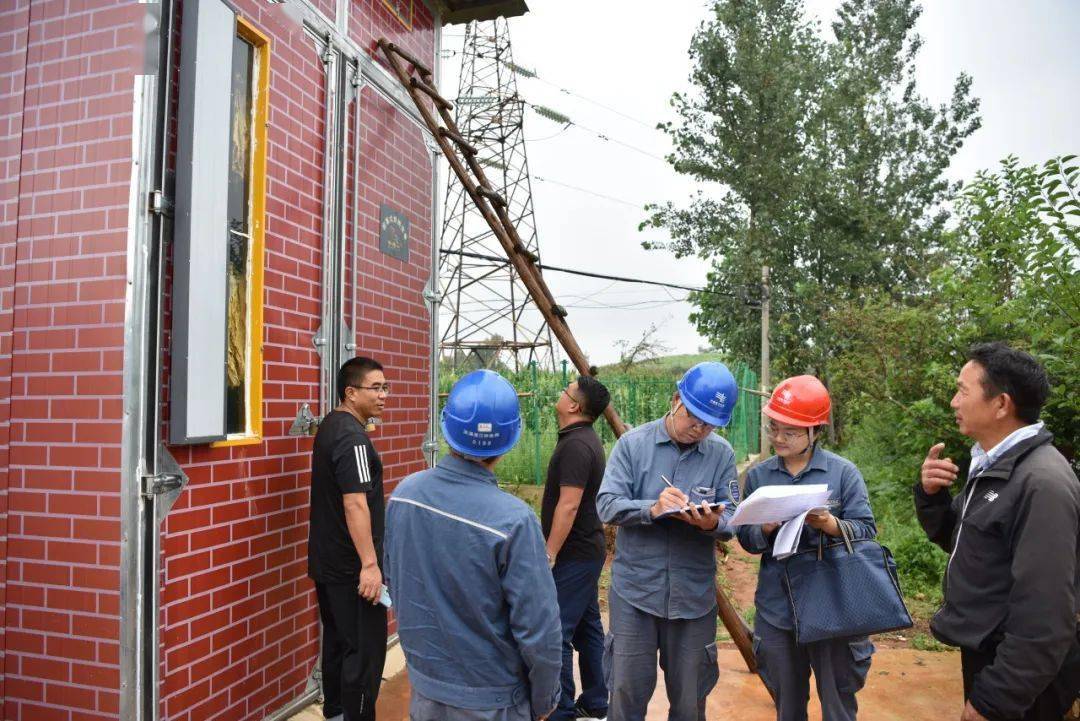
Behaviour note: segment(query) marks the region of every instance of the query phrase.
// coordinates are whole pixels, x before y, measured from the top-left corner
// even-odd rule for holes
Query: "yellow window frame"
[[[263,350],[263,320],[265,204],[269,71],[271,40],[248,20],[238,14],[236,33],[242,39],[253,46],[255,59],[252,135],[250,210],[251,223],[250,286],[249,324],[248,334],[249,348],[247,407],[248,429],[245,433],[232,434],[224,440],[211,443],[212,448],[261,444],[262,440]]]
[[[399,7],[399,3],[404,0],[382,0],[382,3],[391,13],[406,29],[411,30],[413,26],[414,8],[413,0],[407,0],[408,3],[407,18],[403,15],[403,8]]]

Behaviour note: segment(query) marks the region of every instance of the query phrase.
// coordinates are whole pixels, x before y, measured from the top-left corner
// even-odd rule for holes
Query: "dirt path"
[[[870,721],[951,721],[959,718],[962,705],[962,689],[959,654],[954,651],[924,651],[912,647],[912,639],[925,628],[925,620],[921,620],[914,631],[906,635],[895,634],[874,639],[877,648],[866,686],[859,695],[860,718]],[[741,721],[774,721],[775,712],[771,699],[757,676],[749,673],[738,651],[720,624],[718,628],[720,677],[707,702],[708,719],[737,718]],[[758,560],[732,542],[727,555],[720,558],[720,581],[732,601],[751,623]],[[382,721],[407,721],[409,692],[407,673],[403,671],[384,682],[378,702],[377,717]],[[666,719],[668,709],[662,674],[659,670],[657,688],[650,703],[648,720]],[[605,568],[600,582],[602,615],[607,628],[606,598],[610,581],[610,568]],[[811,690],[809,721],[821,721],[821,714],[815,691]],[[313,707],[295,717],[293,721],[319,721],[323,716]]]
[[[872,721],[940,721],[960,718],[961,692],[958,654],[951,652],[922,652],[909,649],[885,649],[875,654],[867,686],[859,695],[860,717]],[[707,718],[714,719],[737,718],[741,721],[775,721],[775,711],[767,692],[756,677],[748,673],[738,652],[732,649],[719,652],[720,680],[707,700]],[[403,671],[383,684],[377,707],[377,718],[381,721],[407,721],[409,692],[407,673]],[[658,679],[657,690],[649,706],[648,719],[658,721],[666,718],[668,707],[661,672]],[[323,716],[313,707],[295,717],[293,721],[319,721]],[[820,707],[812,691],[809,721],[821,721]]]

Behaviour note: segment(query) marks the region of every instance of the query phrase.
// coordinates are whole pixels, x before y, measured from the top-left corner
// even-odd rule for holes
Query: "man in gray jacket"
[[[1000,343],[975,345],[957,379],[957,391],[951,403],[960,432],[974,440],[966,484],[954,499],[944,489],[953,484],[960,470],[949,458],[940,458],[944,443],[931,447],[914,490],[918,519],[931,540],[950,554],[944,580],[944,603],[931,622],[931,630],[941,642],[960,647],[965,699],[961,721],[1059,721],[1080,690],[1080,645],[1076,612],[1080,609],[1080,484],[1065,458],[1052,446],[1052,436],[1037,419],[1050,390],[1044,368],[1031,356]]]
[[[499,489],[493,469],[499,458],[513,448],[521,432],[517,395],[510,383],[492,371],[479,370],[465,376],[452,387],[442,418],[443,435],[452,450],[434,468],[408,476],[394,491],[387,506],[384,571],[395,609],[412,691],[410,721],[531,721],[545,718],[555,707],[561,690],[562,636],[555,585],[547,561],[541,526],[532,510],[522,501]]]

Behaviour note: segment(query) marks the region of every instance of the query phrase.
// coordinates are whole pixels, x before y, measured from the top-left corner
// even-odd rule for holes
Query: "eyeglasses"
[[[770,438],[779,439],[789,442],[798,440],[807,436],[807,432],[805,429],[801,430],[786,430],[782,431],[774,425],[770,424],[766,427],[766,433]]]
[[[706,429],[710,430],[714,428],[714,426],[698,419],[696,416],[692,415],[684,404],[680,403],[680,405],[690,423],[690,429],[697,431],[706,430]]]
[[[563,395],[564,394],[572,401],[584,409],[584,404],[573,396],[565,387],[562,391]]]
[[[380,385],[364,386],[356,386],[358,385],[349,386],[357,389],[361,389],[373,391],[377,394],[385,394],[389,395],[391,392],[391,388],[389,383]]]

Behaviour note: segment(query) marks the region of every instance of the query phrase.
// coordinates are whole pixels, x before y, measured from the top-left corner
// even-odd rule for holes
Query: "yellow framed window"
[[[226,344],[226,439],[215,442],[215,446],[260,443],[262,435],[262,319],[267,107],[269,76],[270,40],[246,20],[238,15],[232,47],[232,61],[227,198],[228,217]]]

